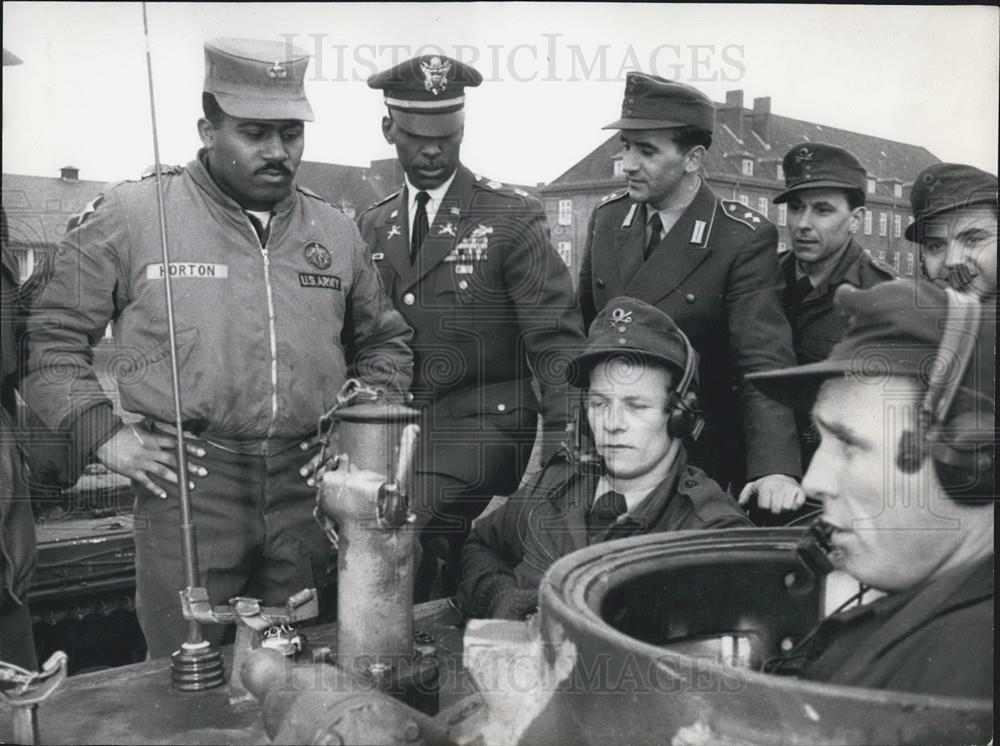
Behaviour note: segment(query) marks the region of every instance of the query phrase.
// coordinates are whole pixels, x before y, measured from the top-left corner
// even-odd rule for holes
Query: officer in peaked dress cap
[[[706,427],[699,442],[691,447],[691,459],[724,487],[730,487],[744,502],[755,496],[761,509],[779,512],[800,506],[804,496],[797,482],[801,470],[793,412],[769,401],[744,380],[747,373],[787,366],[794,360],[789,326],[781,307],[781,277],[777,261],[777,229],[762,215],[736,201],[717,197],[700,175],[712,137],[716,110],[708,96],[688,85],[639,72],[627,74],[620,118],[606,127],[620,130],[627,189],[608,196],[593,210],[577,289],[585,322],[589,323],[612,298],[623,295],[639,298],[665,312],[684,331],[699,354]]]
[[[906,239],[920,244],[921,265],[924,275],[935,282],[973,293],[982,300],[995,304],[997,293],[997,221],[998,187],[997,177],[969,165],[942,163],[927,167],[915,180],[911,193],[914,222],[906,229]]]
[[[786,188],[774,200],[775,204],[788,204],[787,220],[793,249],[781,257],[780,263],[784,278],[784,308],[792,328],[794,352],[800,365],[825,359],[846,328],[847,319],[833,307],[834,292],[839,285],[848,284],[861,289],[898,277],[894,270],[876,259],[856,241],[855,234],[864,219],[867,176],[865,168],[851,152],[837,146],[815,142],[804,142],[792,146],[782,159]],[[796,413],[803,464],[806,468],[820,440],[807,413]]]
[[[387,112],[381,127],[388,144],[394,145],[406,179],[402,189],[363,212],[358,223],[392,300],[414,330],[415,367],[412,394],[427,413],[416,484],[425,551],[417,582],[416,599],[425,600],[440,556],[447,560],[449,592],[460,571],[460,551],[471,521],[495,495],[509,494],[519,483],[530,459],[539,414],[544,424],[542,459],[556,452],[568,420],[568,388],[561,371],[584,337],[568,270],[552,247],[542,202],[526,192],[475,174],[459,162],[467,89],[480,85],[481,75],[469,65],[442,55],[423,55],[372,76],[367,85],[383,92]],[[539,385],[540,397],[532,389],[533,376]]]
[[[409,387],[412,362],[409,327],[389,304],[355,224],[336,208],[293,182],[304,149],[304,121],[314,118],[302,86],[309,57],[285,42],[249,39],[216,39],[205,43],[204,117],[197,124],[203,147],[187,166],[163,168],[163,204],[172,263],[162,266],[155,182],[150,177],[112,187],[88,206],[64,237],[47,283],[38,291],[28,337],[29,362],[25,396],[53,429],[71,433],[81,453],[130,478],[135,492],[137,612],[151,658],[170,655],[187,637],[177,592],[185,585],[178,536],[179,514],[170,370],[163,307],[163,278],[169,271],[175,298],[179,383],[193,481],[192,510],[198,533],[199,581],[216,605],[242,594],[280,605],[303,588],[325,589],[331,550],[312,515],[316,482],[324,469],[314,435],[316,424],[349,377],[401,394]],[[109,322],[127,359],[117,366],[121,408],[143,420],[123,425],[94,375],[90,346]],[[206,627],[205,638],[218,642],[224,630]],[[73,373],[53,376],[52,367]]]

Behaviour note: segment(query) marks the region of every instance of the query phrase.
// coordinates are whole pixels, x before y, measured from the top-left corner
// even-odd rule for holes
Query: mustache
[[[266,164],[254,172],[258,174],[266,172],[279,172],[285,175],[291,176],[292,174],[290,169],[282,163],[278,162]]]

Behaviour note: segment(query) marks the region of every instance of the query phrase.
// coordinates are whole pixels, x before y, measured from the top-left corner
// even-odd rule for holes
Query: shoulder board
[[[365,209],[362,214],[366,213],[398,197],[401,193],[402,189],[399,189],[372,204]]]
[[[493,191],[513,193],[513,189],[505,186],[504,184],[495,180],[489,179],[478,174],[474,174],[474,181],[478,186],[489,189]]]
[[[600,198],[598,205],[598,207],[617,201],[628,196],[628,189],[625,190],[613,192]]]
[[[184,167],[180,165],[160,164],[160,170],[162,175],[175,175],[183,173]],[[156,172],[155,164],[154,164],[147,167],[141,172],[140,179],[141,180],[154,177]]]
[[[754,230],[769,223],[768,219],[760,213],[736,200],[724,199],[720,199],[719,201],[722,212],[728,217]]]
[[[894,267],[879,259],[867,249],[863,249],[862,258],[876,271],[891,279],[897,279],[901,277]]]

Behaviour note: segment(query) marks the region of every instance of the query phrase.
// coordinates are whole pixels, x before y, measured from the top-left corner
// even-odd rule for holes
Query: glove
[[[522,589],[515,586],[502,589],[492,597],[489,607],[490,617],[495,618],[522,621],[531,613],[536,610],[538,602],[538,595],[535,589]]]

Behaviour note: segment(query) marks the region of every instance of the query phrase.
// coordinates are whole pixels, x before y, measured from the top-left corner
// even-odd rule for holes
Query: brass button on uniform
[[[408,306],[412,306],[415,301],[415,297],[413,293],[409,293],[404,294],[403,299],[404,304]]]
[[[504,403],[499,403],[496,408],[498,412],[505,412],[507,408],[505,404]]]
[[[468,282],[464,280],[460,280],[462,281],[459,281],[458,286],[460,289],[464,290],[468,288]]]
[[[690,294],[685,295],[685,301],[690,304],[694,303],[696,299],[696,295],[688,293]]]

